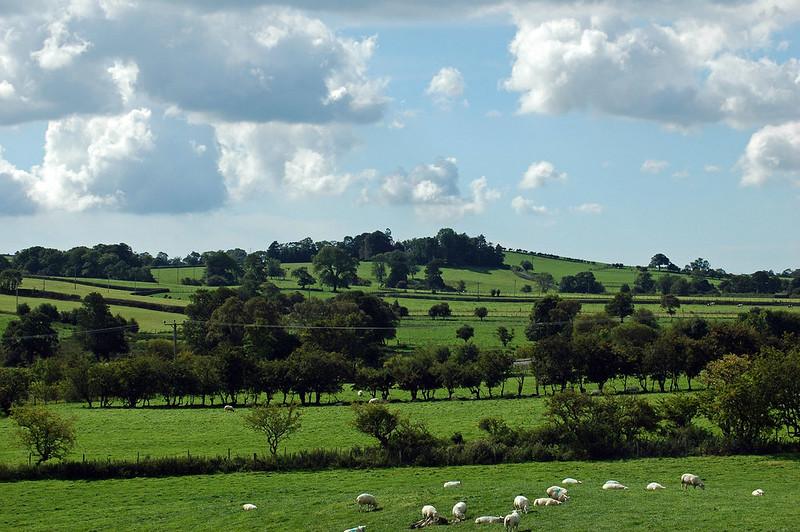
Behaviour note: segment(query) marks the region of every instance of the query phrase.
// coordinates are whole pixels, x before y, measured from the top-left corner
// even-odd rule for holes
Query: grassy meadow
[[[464,531],[481,529],[472,522],[477,515],[504,515],[511,510],[514,495],[523,494],[530,498],[545,496],[544,490],[569,475],[584,482],[570,489],[571,501],[559,507],[537,507],[522,517],[520,530],[620,530],[631,529],[758,530],[796,530],[799,518],[800,462],[797,456],[739,456],[594,462],[558,462],[481,466],[277,473],[258,473],[81,482],[59,481],[18,482],[2,485],[4,505],[0,511],[0,529],[13,530],[266,530],[339,531],[362,524],[371,532],[398,531],[420,518],[420,507],[431,503],[447,518],[455,501],[466,501],[468,521],[454,526]],[[380,511],[360,513],[353,499],[361,492],[374,493],[382,507]],[[680,490],[679,477],[684,472],[694,472],[706,480],[706,490]],[[602,491],[599,486],[610,477],[631,487],[625,491]],[[659,492],[646,492],[643,486],[656,480],[668,488]],[[463,487],[445,491],[443,482],[461,479]],[[248,513],[241,510],[242,503],[254,503],[259,509]],[[749,495],[754,488],[764,488],[764,498]]]

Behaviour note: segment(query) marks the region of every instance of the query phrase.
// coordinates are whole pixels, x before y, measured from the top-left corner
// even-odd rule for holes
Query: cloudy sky
[[[640,1],[348,0],[230,0],[0,0],[0,252],[39,244],[59,247],[125,240],[139,250],[177,254],[215,248],[263,249],[273,240],[324,239],[389,227],[397,239],[429,234],[446,225],[510,246],[585,258],[641,264],[660,251],[682,266],[699,255],[732,272],[800,266],[800,0],[718,1],[682,0]]]

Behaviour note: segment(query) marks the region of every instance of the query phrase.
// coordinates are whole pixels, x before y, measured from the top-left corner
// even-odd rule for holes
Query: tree
[[[469,341],[474,335],[474,327],[464,324],[456,330],[456,337],[462,339],[465,343]]]
[[[351,424],[359,431],[375,438],[383,448],[388,447],[391,435],[397,428],[401,419],[398,414],[387,409],[383,404],[354,404],[353,408],[355,416]]]
[[[428,311],[428,315],[433,319],[436,319],[436,317],[446,318],[450,316],[452,312],[450,308],[448,303],[439,303],[431,306]]]
[[[298,267],[291,272],[291,276],[296,278],[298,286],[302,289],[306,289],[306,287],[311,285],[316,284],[316,280],[308,271],[306,267]]]
[[[474,315],[480,319],[482,321],[488,314],[488,309],[485,307],[478,307],[474,309]]]
[[[670,316],[672,318],[676,312],[676,309],[680,308],[681,304],[679,299],[675,296],[671,294],[665,294],[661,296],[661,301],[660,305]]]
[[[4,414],[9,414],[13,406],[26,400],[29,394],[31,379],[30,371],[26,368],[6,368],[0,367],[0,412]]]
[[[532,288],[530,285],[526,284],[524,284],[520,289],[521,292],[524,293],[530,293],[532,292]]]
[[[496,330],[495,334],[498,339],[502,344],[505,349],[508,345],[514,338],[515,333],[513,328],[510,330],[504,326],[499,326]]]
[[[652,257],[648,267],[654,267],[660,270],[664,266],[669,266],[671,263],[667,256],[662,253],[657,253]]]
[[[0,292],[9,293],[7,294],[13,293],[22,282],[23,277],[21,271],[17,269],[7,269],[0,271]]]
[[[520,265],[525,272],[530,271],[534,269],[532,262],[529,260],[525,259],[520,262]]]
[[[36,358],[49,358],[57,352],[59,342],[57,333],[51,326],[51,317],[38,309],[21,316],[19,320],[11,321],[2,335],[2,346],[5,353],[5,365],[10,366],[29,365],[33,363]]]
[[[580,311],[581,307],[580,303],[569,300],[564,300],[556,295],[550,295],[536,301],[531,312],[530,319],[525,331],[525,335],[529,340],[534,341],[557,334],[571,334],[572,322]]]
[[[552,274],[545,272],[533,274],[531,278],[534,283],[538,285],[540,293],[545,293],[552,289],[556,286],[555,280]],[[526,292],[525,287],[529,285],[525,285],[521,288],[523,292]],[[531,292],[528,289],[527,292]]]
[[[637,275],[634,281],[633,292],[639,294],[649,294],[655,292],[656,283],[649,271],[640,271]]]
[[[313,266],[314,270],[319,276],[322,283],[331,287],[334,292],[337,292],[340,287],[347,288],[353,280],[357,278],[358,259],[350,256],[342,249],[329,245],[323,247],[313,258]]]
[[[126,335],[126,331],[134,331],[139,328],[133,323],[129,324],[125,319],[118,315],[114,317],[101,294],[93,292],[84,297],[82,306],[77,312],[77,330],[76,335],[84,347],[92,352],[98,360],[103,359],[108,360],[112,354],[125,353],[129,351],[128,341]]]
[[[380,285],[383,286],[386,279],[387,271],[387,266],[385,261],[377,259],[373,259],[372,266],[372,271],[373,275]]]
[[[620,292],[615,295],[609,303],[605,305],[605,310],[609,315],[619,317],[621,323],[623,322],[625,317],[631,315],[634,309],[633,299],[631,295],[632,294]]]
[[[271,405],[254,408],[244,416],[245,423],[253,430],[264,434],[272,457],[276,458],[278,448],[281,442],[299,430],[301,426],[301,411],[293,405],[284,407]]]
[[[439,290],[444,288],[445,286],[442,276],[441,270],[442,262],[437,259],[433,259],[425,266],[425,281],[429,289],[434,290]]]
[[[63,459],[75,445],[76,438],[73,420],[62,418],[54,412],[43,407],[37,406],[22,406],[12,408],[11,414],[13,419],[19,427],[18,436],[23,444],[28,448],[30,452],[38,457],[37,465],[53,458]]]

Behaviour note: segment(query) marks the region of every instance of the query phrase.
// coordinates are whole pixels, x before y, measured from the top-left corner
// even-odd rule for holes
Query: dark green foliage
[[[15,254],[13,261],[15,267],[29,274],[34,274],[70,277],[110,278],[115,279],[154,282],[148,267],[154,264],[153,258],[147,253],[135,254],[127,244],[98,244],[91,248],[79,247],[64,251],[37,246],[21,250]]]
[[[581,272],[575,275],[566,275],[562,277],[559,283],[559,291],[570,293],[588,293],[597,294],[605,292],[605,288],[600,282],[596,280],[593,272]]]
[[[129,347],[126,332],[135,332],[136,327],[134,323],[129,323],[119,315],[113,316],[103,297],[99,293],[93,292],[84,298],[82,307],[77,312],[77,328],[76,335],[84,348],[90,351],[99,359],[108,360],[112,354],[128,353]]]
[[[31,376],[29,370],[22,368],[4,368],[0,367],[0,411],[6,415],[10,413],[12,407],[16,404],[21,404],[27,399],[31,380]]]
[[[624,318],[632,314],[634,309],[633,299],[631,293],[619,292],[614,296],[610,302],[605,305],[605,310],[608,315],[619,317],[621,322],[623,322]]]
[[[352,257],[343,250],[330,245],[322,247],[318,253],[313,257],[313,266],[315,271],[319,276],[320,281],[324,284],[330,286],[335,293],[339,288],[347,288],[357,277],[357,268],[359,263],[358,259]]]

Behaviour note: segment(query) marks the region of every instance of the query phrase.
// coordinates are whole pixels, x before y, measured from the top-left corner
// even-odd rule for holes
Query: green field
[[[537,507],[522,517],[520,530],[675,530],[796,530],[800,512],[800,463],[797,456],[672,458],[605,462],[560,462],[432,468],[408,468],[353,471],[340,470],[316,472],[239,474],[81,482],[57,481],[19,482],[1,485],[5,503],[0,511],[0,528],[8,530],[292,530],[336,532],[364,524],[370,532],[400,531],[419,518],[422,505],[432,504],[449,519],[453,503],[466,500],[468,521],[455,526],[463,530],[481,529],[472,522],[477,515],[504,515],[511,510],[514,495],[525,494],[529,499],[545,496],[544,490],[569,475],[582,480],[583,484],[570,489],[571,501],[559,507]],[[353,499],[362,491],[376,495],[383,510],[360,513]],[[680,474],[692,471],[706,480],[706,490],[680,490]],[[631,487],[625,491],[602,491],[599,486],[610,477]],[[661,492],[646,492],[643,487],[654,480],[668,487]],[[462,480],[462,488],[443,490],[444,481]],[[259,510],[242,512],[242,503],[254,503]],[[754,497],[749,493],[756,488],[764,488],[765,497]],[[483,529],[502,530],[497,524]]]
[[[93,292],[100,293],[103,297],[124,300],[147,302],[156,302],[160,304],[180,307],[184,306],[189,302],[171,298],[173,293],[169,292],[170,298],[165,298],[163,293],[151,296],[134,295],[130,292],[136,289],[153,288],[160,288],[156,283],[138,283],[134,285],[128,281],[123,281],[124,286],[130,286],[130,291],[75,284],[69,280],[46,280],[30,278],[24,278],[20,286],[22,288],[41,290],[69,294],[75,294],[82,298]],[[111,280],[111,285],[119,285],[120,281]],[[86,279],[88,281],[107,282],[99,279]]]
[[[119,314],[128,319],[136,319],[142,332],[158,332],[170,330],[163,322],[175,320],[182,322],[186,319],[185,315],[176,313],[157,311],[126,306],[110,305],[111,314]],[[43,298],[37,298],[19,297],[19,304],[26,303],[32,308],[44,303],[50,303],[61,311],[81,307],[81,301],[66,301]],[[6,313],[0,316],[7,316],[16,311],[16,300],[14,296],[0,295],[0,312]],[[6,322],[0,319],[0,330],[4,330]]]

